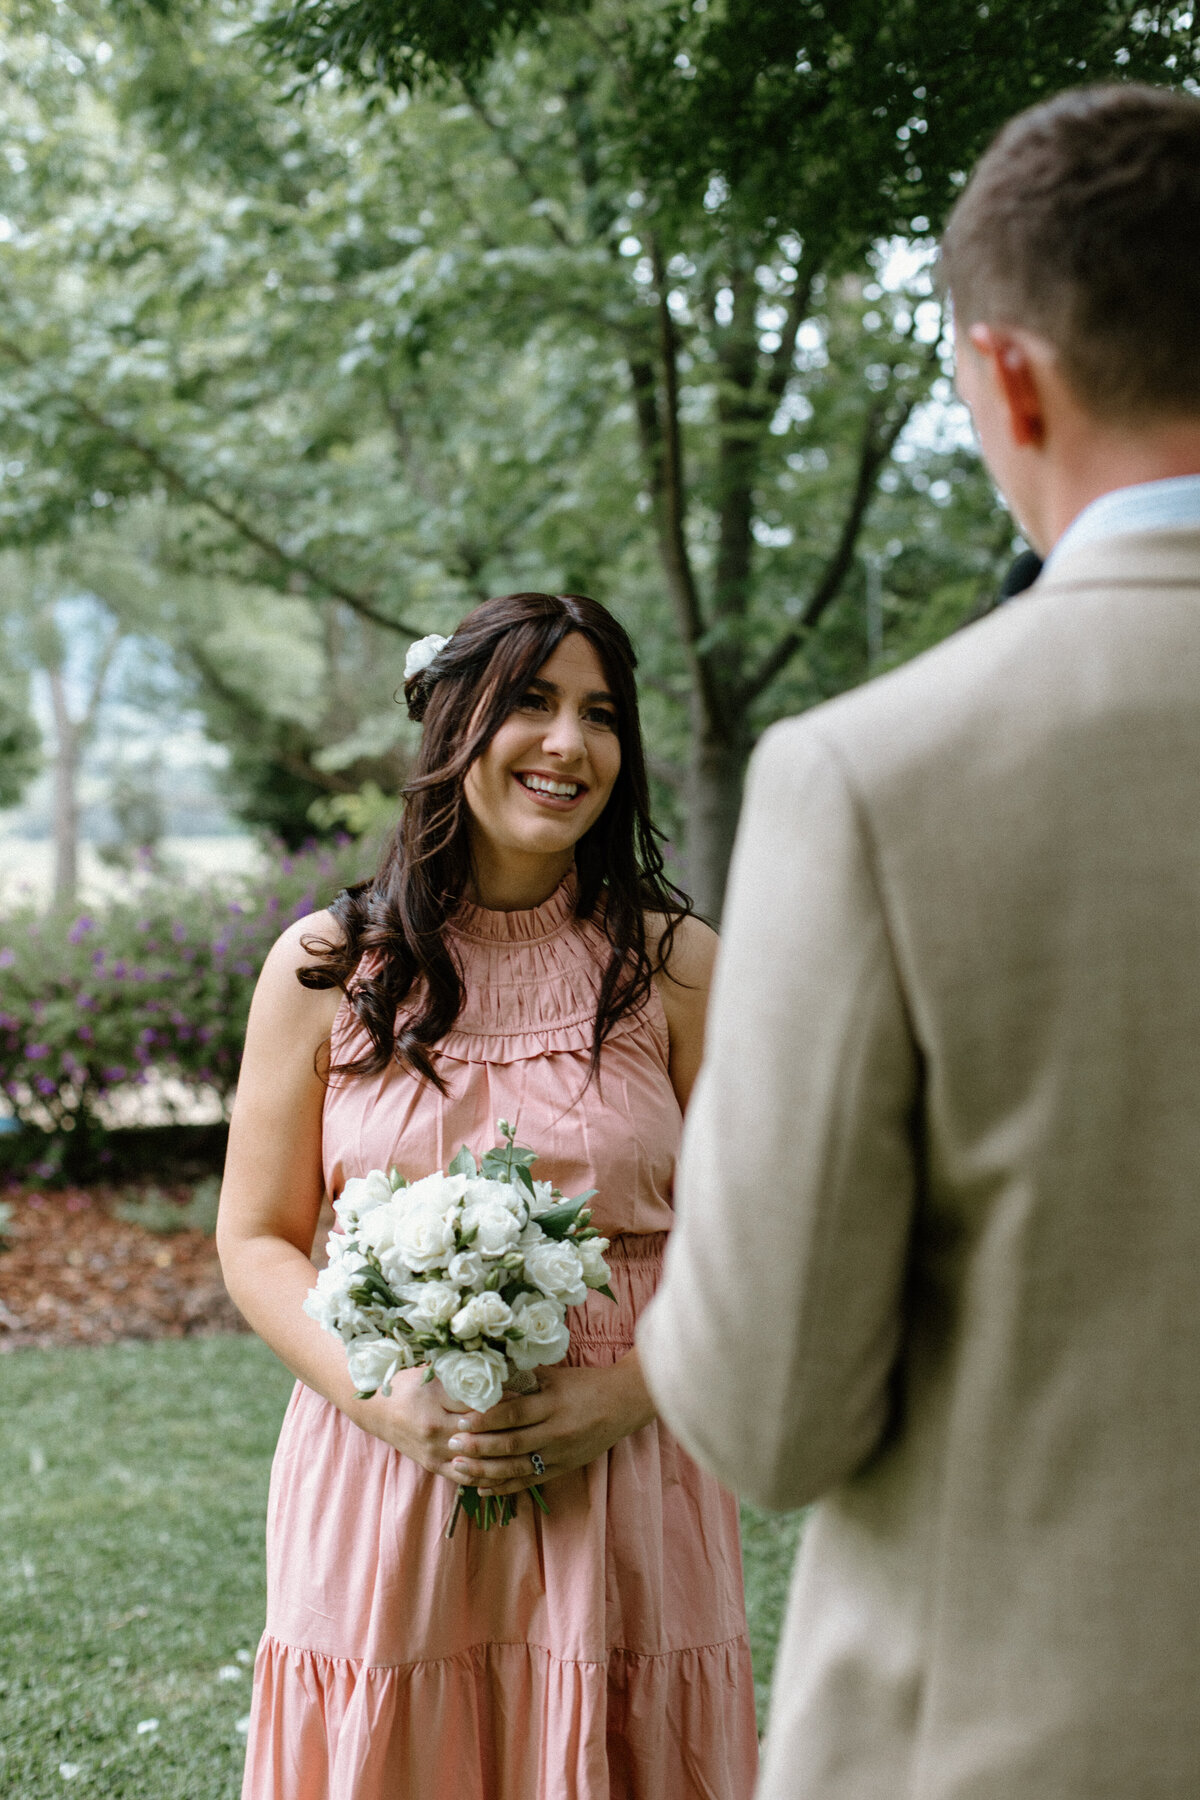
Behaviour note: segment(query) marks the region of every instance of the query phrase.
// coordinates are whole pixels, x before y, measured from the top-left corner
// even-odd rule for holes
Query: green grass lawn
[[[0,1358],[0,1789],[7,1800],[37,1800],[65,1793],[114,1800],[233,1800],[239,1790],[252,1657],[263,1619],[263,1522],[271,1454],[291,1380],[255,1339],[231,1337],[58,1351],[24,1351]],[[745,1511],[747,1585],[758,1683],[766,1691],[798,1521]]]

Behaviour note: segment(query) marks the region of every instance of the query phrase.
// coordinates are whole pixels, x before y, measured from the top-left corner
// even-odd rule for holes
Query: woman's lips
[[[525,772],[514,773],[514,778],[525,793],[542,804],[556,810],[567,810],[579,803],[586,795],[588,790],[585,784],[560,782],[559,785],[573,785],[576,791],[569,795],[548,792],[542,788],[529,785],[529,774]],[[548,780],[557,780],[553,777],[544,777]]]

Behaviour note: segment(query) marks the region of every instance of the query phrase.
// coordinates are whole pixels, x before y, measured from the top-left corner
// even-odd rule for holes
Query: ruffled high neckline
[[[485,943],[533,943],[557,936],[574,917],[577,886],[576,872],[571,869],[548,899],[536,908],[512,911],[488,909],[466,901],[461,902],[450,923],[450,928],[457,936]]]

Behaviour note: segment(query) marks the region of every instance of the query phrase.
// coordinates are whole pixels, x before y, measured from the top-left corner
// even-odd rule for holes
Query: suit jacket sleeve
[[[898,981],[864,821],[839,758],[807,720],[770,731],[753,758],[731,875],[703,1066],[689,1110],[677,1186],[677,1212],[660,1292],[642,1320],[638,1341],[649,1389],[666,1421],[690,1451],[728,1485],[773,1508],[801,1505],[854,1470],[876,1445],[887,1421],[891,1372],[897,1355],[916,1175],[913,1123],[918,1091],[917,1060]]]

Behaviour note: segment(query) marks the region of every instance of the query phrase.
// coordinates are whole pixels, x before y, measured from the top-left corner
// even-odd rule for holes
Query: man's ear
[[[968,340],[985,363],[987,377],[1002,407],[1013,443],[1020,448],[1040,448],[1045,439],[1046,428],[1039,369],[1029,347],[1020,334],[977,322],[968,329]]]

